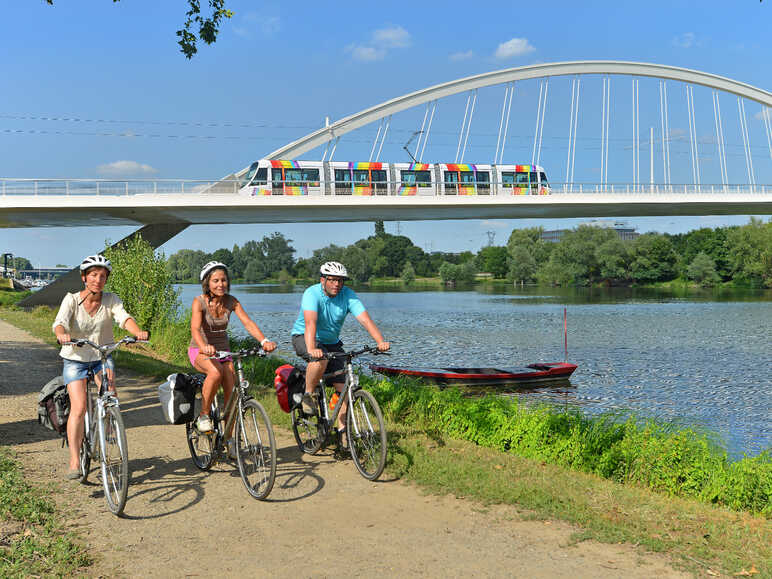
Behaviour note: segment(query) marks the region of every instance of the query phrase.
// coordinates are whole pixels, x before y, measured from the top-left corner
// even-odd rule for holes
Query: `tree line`
[[[210,260],[220,261],[229,266],[233,279],[249,283],[270,280],[286,281],[295,278],[315,278],[322,262],[334,260],[344,263],[354,281],[365,282],[375,278],[400,278],[409,283],[419,277],[438,277],[449,283],[473,281],[479,273],[516,282],[561,285],[610,285],[647,284],[682,279],[705,285],[731,282],[735,285],[750,287],[772,287],[772,223],[753,219],[745,226],[704,228],[681,234],[646,233],[632,240],[622,240],[614,230],[585,225],[566,231],[558,243],[542,240],[542,228],[514,229],[505,246],[486,246],[476,253],[469,251],[460,253],[426,252],[405,236],[385,233],[383,222],[376,222],[374,234],[347,246],[330,245],[314,250],[311,257],[295,259],[291,240],[276,232],[262,239],[208,253],[202,251],[182,250],[170,256],[167,265],[173,279],[178,282],[196,282],[201,267]]]

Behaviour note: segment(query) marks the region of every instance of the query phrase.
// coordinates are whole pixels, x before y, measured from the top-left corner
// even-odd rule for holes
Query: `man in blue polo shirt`
[[[302,404],[304,412],[309,415],[316,412],[315,401],[311,395],[325,371],[333,372],[343,368],[343,359],[337,358],[331,360],[321,359],[324,352],[343,352],[342,343],[339,338],[341,328],[348,313],[352,313],[375,341],[379,351],[388,351],[391,345],[385,341],[380,331],[353,290],[344,285],[348,276],[346,268],[338,262],[325,262],[320,269],[320,283],[306,289],[302,297],[300,313],[292,329],[292,343],[297,354],[309,362],[306,371],[306,386]],[[338,418],[338,430],[340,434],[345,431],[345,417],[346,407],[345,401]],[[340,392],[344,389],[344,376],[340,375],[333,386]]]

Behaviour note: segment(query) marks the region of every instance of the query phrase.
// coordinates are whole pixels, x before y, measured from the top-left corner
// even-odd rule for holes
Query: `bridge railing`
[[[110,197],[140,195],[157,195],[238,194],[258,198],[262,196],[283,196],[282,192],[254,194],[261,187],[251,187],[240,191],[241,180],[185,180],[181,179],[149,180],[29,179],[0,179],[0,196],[101,196]],[[583,183],[553,183],[546,189],[528,188],[529,195],[600,194],[668,194],[683,195],[706,194],[766,194],[772,192],[772,185],[726,184],[699,184]],[[360,196],[364,199],[374,196],[404,196],[402,182],[378,182],[369,195],[349,190],[341,191],[329,184],[318,187],[299,187],[308,196]],[[522,196],[509,184],[493,182],[479,187],[476,196]],[[441,186],[419,187],[413,195],[421,197],[430,196],[459,196],[453,192],[444,192]],[[456,186],[468,184],[452,183]]]

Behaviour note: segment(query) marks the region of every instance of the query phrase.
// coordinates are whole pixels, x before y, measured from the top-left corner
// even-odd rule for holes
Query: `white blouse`
[[[60,324],[72,339],[84,338],[100,345],[114,342],[113,324],[117,323],[121,328],[125,328],[125,322],[133,317],[126,312],[120,298],[115,294],[108,292],[103,292],[100,306],[93,315],[89,315],[82,304],[78,305],[80,299],[80,292],[69,293],[64,297],[52,327],[54,331]],[[99,352],[87,346],[81,347],[66,345],[60,349],[60,357],[71,360],[84,362],[100,360]]]

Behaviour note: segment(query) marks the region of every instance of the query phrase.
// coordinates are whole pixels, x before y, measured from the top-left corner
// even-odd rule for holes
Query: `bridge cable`
[[[694,115],[693,86],[686,84],[687,112],[689,120],[690,146],[692,165],[693,183],[698,190],[700,183],[699,174],[699,155],[697,147],[696,132],[696,125]]]
[[[500,152],[499,153],[498,163],[502,163],[507,139],[508,133],[508,129],[510,118],[511,108],[513,96],[515,88],[515,83],[514,81],[510,83],[510,90],[509,97],[507,105],[507,109],[503,135]]]
[[[576,103],[574,117],[574,128],[572,148],[571,167],[571,172],[570,181],[573,187],[574,179],[575,156],[576,148],[576,138],[578,130],[578,119],[579,103],[580,91],[581,77],[577,76],[576,78],[577,84],[576,99]]]
[[[498,161],[500,148],[505,115],[507,102],[510,90],[510,83],[506,83],[505,88],[504,97],[502,105],[500,122],[499,126],[498,133],[496,148],[494,154],[493,163],[497,165]]]
[[[434,100],[432,104],[432,110],[429,118],[429,122],[427,127],[420,154],[418,158],[419,162],[422,162],[426,144],[428,140],[433,120],[434,115],[437,107],[437,100]],[[415,152],[418,152],[417,147]]]
[[[544,87],[543,103],[540,108],[541,108],[541,118],[537,121],[539,122],[538,133],[538,148],[536,154],[535,164],[539,166],[543,134],[543,126],[544,118],[546,110],[547,98],[549,83],[549,78],[547,78],[543,81]]]
[[[534,138],[533,149],[532,153],[531,164],[535,164],[536,151],[536,147],[538,135],[539,127],[539,121],[541,113],[542,99],[542,95],[544,87],[543,85],[543,81],[539,81],[539,92],[537,110],[536,120],[536,124],[534,132]]]
[[[640,146],[639,123],[638,79],[634,78],[632,80],[632,140],[633,138],[632,148],[633,186],[634,190],[637,190],[640,178],[640,170],[639,163],[640,159],[639,150]]]
[[[568,145],[566,169],[566,179],[565,177],[566,187],[573,181],[573,156],[575,152],[576,124],[576,116],[578,113],[578,89],[579,77],[575,76],[572,80],[571,109],[569,119],[569,126]]]
[[[381,142],[378,150],[378,154],[376,156],[376,162],[378,162],[381,154],[382,148],[386,138],[387,133],[390,127],[390,124],[392,116],[390,114],[386,120],[386,123]]]
[[[749,143],[749,138],[744,104],[744,100],[738,96],[738,110],[740,117],[740,126],[744,144],[746,159],[746,165],[748,176],[749,184],[753,186],[755,182],[753,170],[751,151]]]
[[[725,151],[724,144],[723,129],[721,120],[719,96],[717,91],[713,89],[713,100],[714,118],[716,137],[717,154],[719,158],[720,169],[723,188],[725,192],[727,188],[727,173]]]
[[[416,143],[415,150],[417,155],[419,154],[419,150],[421,146],[421,142],[424,131],[429,113],[430,104],[431,103],[427,102],[425,108],[425,112],[420,130],[418,134],[418,139]]]
[[[339,136],[335,138],[334,143],[332,149],[330,153],[329,160],[331,162],[335,153],[340,137],[341,136]]]
[[[384,119],[381,119],[379,123],[378,129],[372,145],[371,151],[367,162],[372,162],[373,156],[384,125]]]
[[[459,153],[460,155],[461,145],[462,141],[468,113],[472,95],[472,91],[469,91],[466,104],[464,116],[462,122],[462,126],[459,135],[457,150],[455,158],[454,163],[458,163]]]
[[[762,115],[765,123],[766,133],[770,155],[771,160],[772,158],[772,139],[771,135],[772,131],[772,127],[770,125],[770,111],[769,107],[762,107]]]
[[[474,89],[474,94],[471,107],[464,140],[464,145],[461,154],[460,162],[462,163],[465,156],[465,152],[467,147],[467,143],[470,131],[477,98],[477,89]]]

